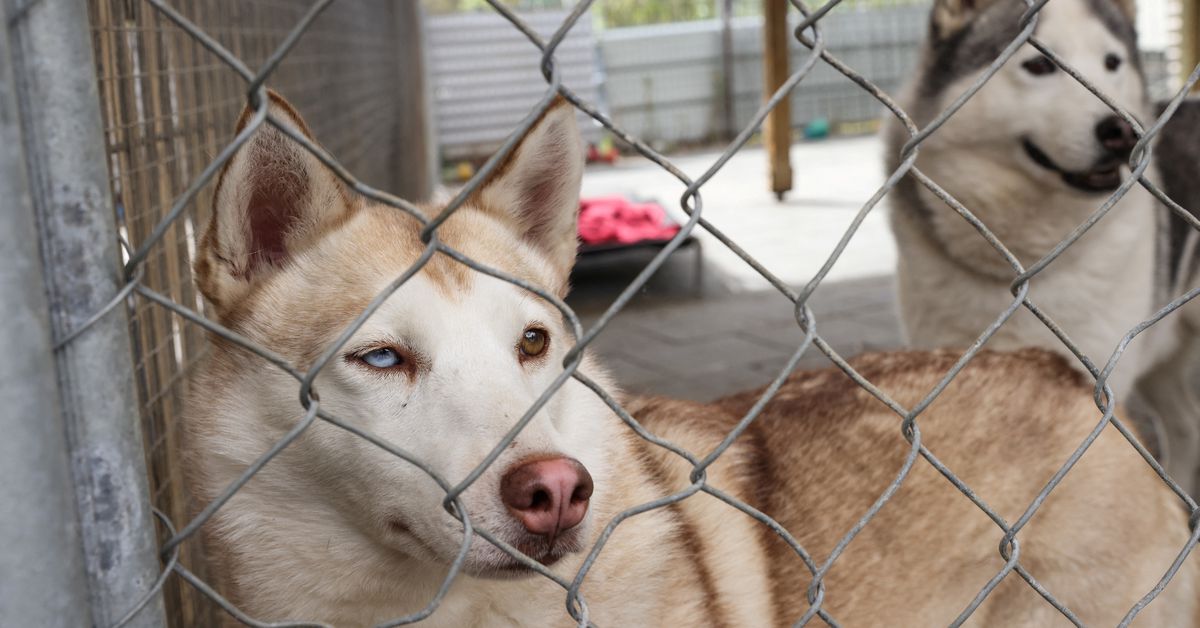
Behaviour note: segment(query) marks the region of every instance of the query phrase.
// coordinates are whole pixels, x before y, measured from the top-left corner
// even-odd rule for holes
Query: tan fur
[[[1021,564],[1088,625],[1115,625],[1140,597],[1150,591],[1188,540],[1187,518],[1179,502],[1117,431],[1109,426],[1019,535]],[[747,441],[761,459],[750,503],[775,517],[820,563],[897,474],[910,447],[900,434],[900,418],[837,370],[794,377],[757,420]],[[918,419],[923,444],[1005,520],[1014,523],[1053,474],[1100,420],[1089,389],[1061,358],[1040,351],[1024,350],[1013,353],[983,352]],[[826,579],[826,609],[845,625],[947,625],[1004,564],[997,551],[1003,533],[925,460],[918,460],[899,491],[842,555]],[[959,355],[952,351],[865,355],[851,362],[858,372],[910,408],[944,376]],[[974,625],[1051,625],[1062,618],[1014,573],[974,615]],[[1155,604],[1140,615],[1139,626],[1195,625],[1197,614],[1197,560],[1193,557]],[[785,623],[797,619],[811,576],[804,566],[779,539],[770,536],[771,575]],[[719,404],[736,416],[747,412],[758,392],[728,398]]]
[[[462,540],[461,525],[441,509],[442,489],[409,464],[338,428],[319,420],[250,480],[202,529],[219,590],[257,620],[319,620],[339,626],[371,625],[419,611],[435,593]],[[323,411],[416,455],[452,484],[461,481],[559,372],[571,338],[552,308],[529,294],[438,255],[384,304],[322,370],[314,385]],[[283,237],[212,225],[202,242],[198,281],[224,323],[301,369],[309,368],[377,293],[412,265],[422,250],[418,221],[393,208],[327,194],[337,183],[316,179],[275,195],[297,203]],[[768,529],[708,493],[627,518],[615,529],[580,588],[592,622],[599,626],[786,626],[804,613],[808,570]],[[908,448],[895,416],[837,370],[796,374],[741,438],[706,470],[707,484],[777,519],[820,561],[891,480]],[[1171,494],[1110,428],[1021,534],[1021,563],[1088,623],[1111,624],[1154,584],[1187,538],[1186,516]],[[918,421],[925,444],[1011,522],[1100,417],[1079,377],[1061,360],[1036,351],[980,354]],[[844,625],[929,625],[950,622],[1002,563],[996,554],[1000,531],[927,464],[919,460],[903,487],[828,573],[825,608]],[[520,538],[521,530],[498,502],[499,476],[506,467],[533,456],[564,455],[581,460],[596,481],[587,519],[574,530],[579,546],[549,569],[569,583],[613,517],[642,504],[690,489],[689,464],[638,437],[583,385],[573,380],[564,385],[460,499],[476,526],[505,539]],[[554,292],[564,290],[571,266],[558,239],[573,232],[577,169],[549,167],[542,175],[555,186],[529,192],[529,158],[548,142],[576,141],[571,110],[555,107],[496,176],[437,232],[441,242],[478,261]],[[210,359],[199,370],[185,417],[188,481],[201,505],[209,502],[302,417],[295,380],[222,338],[214,338]],[[422,626],[568,626],[564,589],[542,577],[496,577],[490,569],[506,558],[476,537],[466,563],[437,611]],[[714,448],[758,396],[750,392],[709,406],[659,399],[635,399],[627,406],[648,429],[702,457]],[[904,404],[914,404],[953,363],[953,353],[866,355],[854,367]],[[1047,606],[1011,575],[975,615],[979,625],[1043,625],[1053,621]],[[1196,559],[1189,560],[1164,595],[1143,613],[1142,626],[1191,625],[1197,600]],[[222,179],[216,214],[235,217],[263,180],[236,160]],[[395,372],[368,371],[354,356],[382,342],[405,350],[410,361]],[[551,338],[547,356],[518,361],[514,339],[530,324],[544,327]],[[242,267],[228,255],[256,238],[279,245],[275,257]],[[610,391],[613,380],[589,357],[579,369]],[[296,150],[270,137],[246,150]],[[273,163],[304,163],[305,156],[288,152]]]

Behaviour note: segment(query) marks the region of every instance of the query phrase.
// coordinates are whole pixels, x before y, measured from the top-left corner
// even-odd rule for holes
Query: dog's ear
[[[936,41],[944,40],[958,33],[989,6],[1000,0],[936,0],[932,9],[930,21],[931,36]]]
[[[506,221],[529,243],[545,255],[559,281],[555,289],[564,293],[578,247],[577,230],[581,180],[585,156],[582,139],[575,120],[575,109],[560,96],[534,125],[506,160],[502,162],[473,198],[476,207]]]
[[[310,152],[268,122],[264,122],[225,166],[219,178],[214,196],[211,219],[200,243],[194,269],[198,287],[222,318],[262,280],[283,266],[295,255],[347,218],[354,207],[342,182]],[[270,92],[269,113],[287,126],[315,142],[307,126],[292,106],[274,92]],[[240,133],[254,112],[247,106],[236,126]]]
[[[1113,0],[1116,7],[1121,11],[1131,24],[1136,24],[1137,12],[1136,0]]]

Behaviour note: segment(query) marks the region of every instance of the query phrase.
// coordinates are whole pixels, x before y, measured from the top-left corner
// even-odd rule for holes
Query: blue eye
[[[403,359],[394,349],[388,348],[381,348],[370,351],[359,358],[366,364],[374,368],[383,369],[393,368],[403,363]]]

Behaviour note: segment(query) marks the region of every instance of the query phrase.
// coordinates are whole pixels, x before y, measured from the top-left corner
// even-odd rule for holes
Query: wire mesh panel
[[[212,189],[202,189],[164,233],[151,235],[186,189],[226,144],[245,102],[245,83],[197,40],[142,0],[91,0],[89,5],[113,193],[122,235],[133,249],[157,240],[138,281],[182,305],[203,312],[204,306],[191,277],[197,235],[206,226]],[[347,2],[315,23],[303,39],[280,64],[271,81],[309,112],[311,124],[334,152],[367,181],[386,184],[395,173],[396,88],[400,59],[396,49],[394,6],[379,2]],[[181,480],[179,420],[192,367],[207,349],[203,329],[152,303],[142,300],[132,309],[131,326],[153,504],[177,522],[189,516],[189,502]],[[262,65],[310,8],[304,0],[198,0],[174,5],[186,17],[251,65]],[[190,589],[175,581],[165,589],[173,625],[207,625],[212,622]],[[204,574],[204,560],[191,560],[192,546],[183,549],[182,560]]]
[[[1089,230],[1133,185],[1143,185],[1195,229],[1200,222],[1163,195],[1145,175],[1150,156],[1146,147],[1200,76],[1198,66],[1160,119],[1146,126],[1114,106],[1142,139],[1131,160],[1133,173],[1091,217],[1045,257],[1027,268],[972,214],[914,166],[918,148],[1027,42],[1103,99],[1103,95],[1037,39],[1034,31],[1045,0],[1029,1],[1019,33],[963,94],[922,129],[884,92],[832,52],[821,28],[822,18],[839,6],[836,0],[814,10],[799,0],[792,2],[801,19],[794,36],[809,51],[786,83],[770,97],[709,169],[693,180],[639,139],[627,133],[561,82],[554,51],[593,3],[579,2],[550,38],[544,38],[500,1],[491,6],[539,50],[546,88],[498,151],[435,218],[372,185],[387,186],[390,156],[387,145],[389,79],[400,61],[389,47],[387,34],[394,21],[386,4],[279,2],[128,1],[91,3],[111,158],[112,184],[129,253],[126,272],[136,303],[133,331],[155,497],[164,521],[164,572],[156,587],[185,582],[241,618],[246,616],[206,585],[201,563],[180,554],[185,542],[269,461],[319,420],[345,429],[425,471],[445,492],[444,506],[465,528],[462,551],[426,609],[392,623],[413,623],[437,611],[472,542],[489,542],[562,587],[568,613],[583,626],[588,624],[587,601],[578,589],[612,531],[633,515],[709,492],[787,541],[812,572],[807,608],[792,609],[800,626],[816,618],[837,625],[823,605],[826,575],[844,550],[891,499],[915,465],[929,464],[995,523],[1004,565],[964,607],[956,624],[966,620],[1004,580],[1023,580],[1068,620],[1079,623],[1072,611],[1022,569],[1017,536],[1105,428],[1115,425],[1196,520],[1197,505],[1145,450],[1117,415],[1107,377],[1133,337],[1192,299],[1200,288],[1179,296],[1128,335],[1102,368],[1089,362],[1065,333],[1028,298],[1029,282]],[[563,361],[563,370],[466,479],[456,486],[437,476],[421,459],[350,424],[321,406],[312,382],[349,338],[384,301],[436,256],[446,256],[469,269],[507,281],[552,304],[572,327],[577,340]],[[196,232],[203,225],[210,184],[219,168],[263,125],[271,125],[309,151],[361,195],[405,213],[420,223],[424,253],[359,315],[348,329],[310,365],[296,365],[207,319],[187,276]],[[493,173],[560,95],[678,180],[688,223],[587,330],[562,299],[529,282],[469,258],[438,239],[439,229]],[[705,229],[760,273],[793,304],[804,339],[784,368],[717,449],[700,458],[644,432],[613,396],[579,370],[584,351],[690,233]],[[913,177],[966,219],[1011,266],[1013,299],[935,387],[910,408],[900,404],[863,377],[822,338],[807,303],[867,213],[904,177]],[[705,184],[752,137],[773,107],[784,106],[817,66],[831,68],[873,96],[903,124],[910,137],[897,168],[865,204],[820,273],[799,291],[785,284],[703,217],[702,194]],[[570,377],[592,389],[636,434],[684,458],[693,471],[688,489],[620,512],[607,526],[572,581],[564,579],[475,525],[459,499]],[[707,484],[704,472],[744,433],[808,351],[821,351],[853,381],[896,413],[896,446],[906,454],[904,464],[822,564],[816,564],[775,520]],[[1041,318],[1096,379],[1097,426],[1014,522],[999,516],[922,444],[919,417],[998,329],[1021,307]],[[263,358],[296,380],[303,417],[196,517],[189,518],[173,458],[180,401],[190,367],[203,353],[202,329]],[[269,112],[266,84],[280,88],[313,118],[316,134],[330,142],[326,151]],[[1195,546],[1200,528],[1195,529],[1173,564],[1162,566],[1162,581],[1128,612],[1126,624],[1159,595]],[[180,591],[168,590],[180,624],[206,622]],[[253,110],[244,127],[230,143],[236,113],[247,102]]]

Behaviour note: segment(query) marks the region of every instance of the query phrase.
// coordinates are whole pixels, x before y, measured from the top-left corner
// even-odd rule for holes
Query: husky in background
[[[1026,44],[948,121],[920,145],[916,166],[983,222],[1027,268],[1046,255],[1099,207],[1129,173],[1127,162],[1138,139],[1130,125],[1032,46]],[[1136,184],[1109,213],[1030,282],[1029,298],[1070,337],[1098,368],[1102,368],[1124,335],[1194,283],[1195,233],[1187,237],[1176,219],[1175,236],[1168,236],[1171,219],[1155,197]],[[968,346],[1012,302],[1013,269],[965,220],[910,175],[891,194],[892,224],[899,248],[898,289],[902,322],[910,343],[917,347]],[[1190,306],[1155,325],[1129,345],[1108,381],[1120,401],[1129,403],[1152,429],[1144,434],[1178,482],[1193,491],[1200,454],[1199,344],[1193,340],[1198,307]],[[962,93],[1019,33],[1019,19],[1028,6],[1016,0],[936,0],[920,64],[900,103],[922,128]],[[1147,126],[1154,120],[1137,51],[1133,0],[1055,0],[1041,9],[1035,35],[1115,102]],[[1157,164],[1173,170],[1163,188],[1186,208],[1198,210],[1200,126],[1192,120],[1200,106],[1190,101],[1162,133]],[[989,341],[994,348],[1037,346],[1065,353],[1073,364],[1080,364],[1046,326],[1023,307]],[[896,168],[908,133],[891,118],[886,133],[889,168]],[[1146,171],[1151,180],[1160,180],[1160,170],[1152,167]]]

